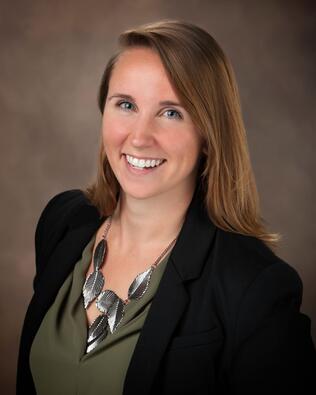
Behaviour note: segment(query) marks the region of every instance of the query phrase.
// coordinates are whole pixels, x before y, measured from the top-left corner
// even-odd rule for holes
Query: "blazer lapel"
[[[142,329],[128,368],[124,384],[123,395],[144,395],[149,393],[164,353],[189,300],[185,285],[185,282],[199,277],[211,248],[216,229],[214,225],[209,219],[204,209],[201,194],[197,188],[187,211],[185,220],[177,241],[170,255],[168,263],[163,275]]]
[[[25,317],[22,335],[22,341],[24,345],[23,356],[20,358],[28,358],[31,346],[36,333],[40,326],[45,314],[53,302],[60,288],[68,275],[82,254],[83,249],[105,219],[104,217],[100,218],[95,207],[87,205],[80,208],[80,213],[73,218],[68,225],[69,229],[64,237],[57,245],[53,253],[50,257],[44,272],[41,277],[31,300]],[[27,367],[29,362],[25,361]]]

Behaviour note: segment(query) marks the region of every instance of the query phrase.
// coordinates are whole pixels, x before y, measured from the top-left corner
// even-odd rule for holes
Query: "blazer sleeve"
[[[62,235],[61,227],[66,223],[63,219],[67,214],[75,199],[78,199],[82,194],[81,190],[75,189],[61,192],[52,197],[48,202],[41,213],[36,226],[35,235],[35,260],[36,272],[33,281],[33,290],[36,290],[38,279],[45,268],[49,254],[49,251],[54,247],[54,232],[57,234]]]
[[[235,334],[235,347],[229,377],[231,394],[316,394],[316,354],[310,331],[311,321],[309,317],[300,312],[303,288],[302,281],[295,269],[281,260],[261,271],[248,287],[242,299],[239,310]]]

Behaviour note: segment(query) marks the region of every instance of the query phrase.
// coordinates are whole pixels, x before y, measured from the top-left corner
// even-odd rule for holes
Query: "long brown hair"
[[[216,41],[209,33],[197,26],[184,21],[169,19],[143,25],[123,32],[119,37],[119,49],[109,60],[104,71],[98,95],[98,104],[102,115],[107,95],[112,71],[121,53],[126,49],[137,46],[147,47],[157,52],[182,103],[188,112],[204,141],[197,182],[201,183],[207,213],[214,224],[223,230],[256,237],[260,239],[273,250],[281,238],[279,234],[268,232],[265,228],[264,221],[260,215],[259,198],[250,159],[246,134],[242,117],[238,90],[233,70],[230,62]],[[116,207],[120,186],[108,162],[101,138],[97,180],[83,191],[93,205],[97,207],[101,215],[111,215]]]

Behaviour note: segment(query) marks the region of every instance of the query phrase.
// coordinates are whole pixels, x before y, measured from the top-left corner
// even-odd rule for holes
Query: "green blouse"
[[[34,339],[30,354],[30,366],[36,389],[37,395],[87,395],[98,394],[117,395],[122,394],[125,377],[132,355],[140,333],[171,252],[171,249],[153,272],[148,289],[141,299],[130,301],[125,307],[125,313],[121,322],[113,334],[109,332],[104,340],[93,350],[89,353],[85,354],[87,334],[87,319],[83,304],[82,289],[86,273],[90,264],[96,233],[83,250],[82,256],[61,287],[54,302],[48,310]]]

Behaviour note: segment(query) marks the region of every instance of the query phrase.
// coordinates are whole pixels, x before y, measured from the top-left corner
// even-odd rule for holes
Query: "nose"
[[[132,130],[130,132],[131,140],[131,144],[135,147],[143,147],[150,146],[153,144],[154,136],[153,124],[149,118],[150,117],[140,116],[131,126]]]

